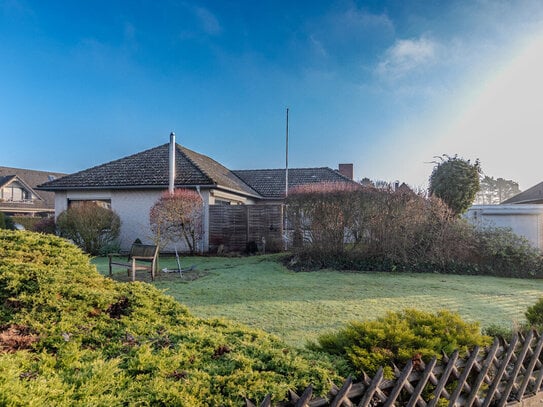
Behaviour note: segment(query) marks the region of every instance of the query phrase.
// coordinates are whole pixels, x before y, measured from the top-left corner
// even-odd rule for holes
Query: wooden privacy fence
[[[360,382],[354,383],[349,379],[339,388],[333,386],[327,398],[312,398],[312,387],[308,387],[301,396],[290,391],[290,401],[274,405],[283,407],[292,406],[300,407],[353,406],[403,406],[414,407],[453,406],[475,406],[479,407],[515,405],[524,400],[537,395],[543,396],[542,390],[543,370],[542,361],[543,337],[532,331],[525,337],[516,334],[509,344],[496,338],[492,346],[481,349],[477,347],[464,357],[460,357],[457,350],[450,357],[444,356],[439,363],[435,357],[426,365],[419,360],[410,361],[401,371],[395,367],[395,380],[385,380],[382,367],[373,378],[364,376]],[[272,407],[272,398],[269,394],[261,403],[260,407]],[[247,399],[246,407],[255,407],[255,404]]]
[[[222,245],[225,251],[241,252],[247,250],[249,245],[261,251],[275,252],[282,250],[283,220],[283,205],[209,205],[209,239],[210,251],[216,251]]]

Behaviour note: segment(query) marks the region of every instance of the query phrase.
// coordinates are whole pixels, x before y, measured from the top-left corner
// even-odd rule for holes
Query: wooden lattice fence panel
[[[283,205],[251,205],[247,207],[248,228],[248,242],[253,241],[266,251],[275,252],[282,250],[283,218]]]
[[[463,407],[475,406],[480,407],[513,405],[525,399],[542,392],[543,370],[543,337],[532,331],[525,338],[516,334],[509,344],[496,339],[490,347],[483,349],[476,347],[462,358],[457,350],[450,356],[444,355],[440,361],[435,357],[426,364],[410,360],[402,370],[395,368],[395,380],[384,380],[382,367],[372,379],[365,375],[360,382],[354,383],[350,378],[339,388],[334,385],[326,398],[312,398],[312,386],[308,387],[301,396],[290,391],[289,401],[276,404],[276,406],[316,407],[343,406],[376,407],[408,406],[431,407],[444,405]],[[263,407],[272,407],[271,397],[267,397],[259,406]],[[257,406],[247,399],[246,405],[252,407]]]
[[[210,251],[216,251],[221,244],[225,251],[241,252],[245,251],[249,242],[254,242],[259,250],[278,251],[282,249],[282,237],[283,209],[281,205],[209,205],[209,237]]]

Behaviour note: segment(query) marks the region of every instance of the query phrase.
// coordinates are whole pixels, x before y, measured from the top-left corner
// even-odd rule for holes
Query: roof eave
[[[253,194],[248,192],[241,191],[236,189],[227,187],[220,185],[215,185],[216,189],[217,189],[238,194],[248,197],[250,197],[258,199],[263,199],[265,198],[261,195],[257,194]]]

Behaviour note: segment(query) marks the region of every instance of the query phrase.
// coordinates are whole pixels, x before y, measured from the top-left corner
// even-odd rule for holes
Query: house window
[[[31,194],[26,190],[20,187],[16,184],[12,184],[1,189],[1,197],[4,201],[9,202],[27,202],[31,200]]]
[[[111,209],[111,200],[73,200],[69,199],[68,202],[68,208],[74,207],[78,207],[82,206],[86,204],[93,204],[107,209]]]
[[[219,199],[215,199],[215,204],[218,205],[231,205],[231,202],[226,200]]]

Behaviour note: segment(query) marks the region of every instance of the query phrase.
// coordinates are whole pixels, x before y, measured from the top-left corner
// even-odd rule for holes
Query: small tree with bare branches
[[[195,253],[198,243],[202,237],[203,202],[200,196],[196,191],[188,189],[176,189],[173,193],[165,192],[162,195],[150,210],[149,220],[155,243],[161,246],[184,239],[191,254]]]

